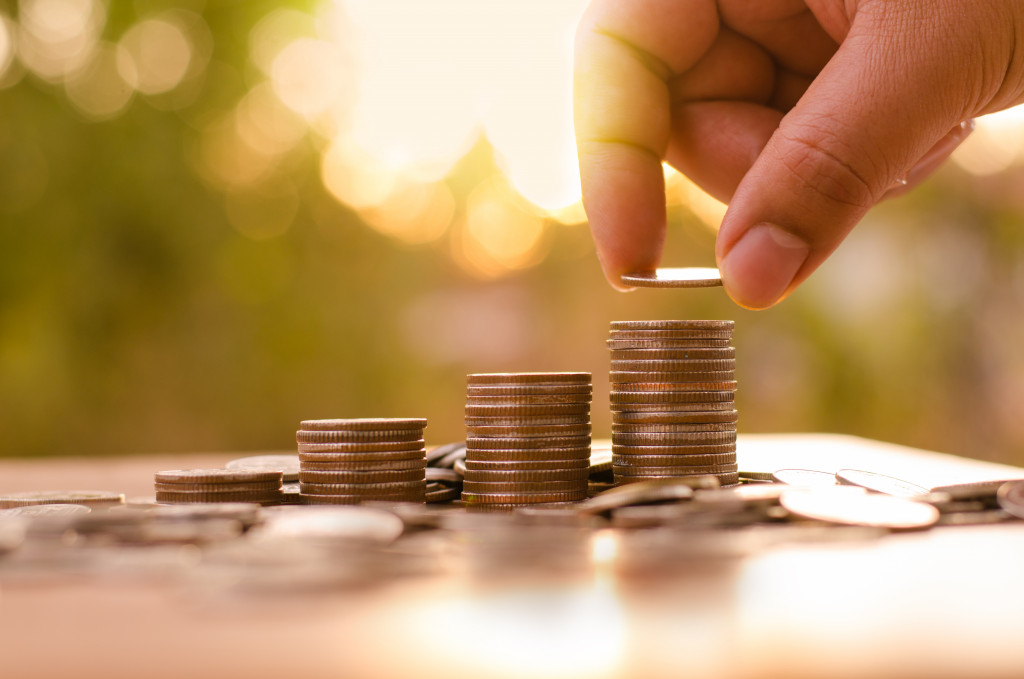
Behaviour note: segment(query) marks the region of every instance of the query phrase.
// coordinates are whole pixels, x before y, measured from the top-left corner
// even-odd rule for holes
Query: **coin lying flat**
[[[302,483],[359,483],[376,484],[385,483],[423,481],[426,477],[426,467],[407,470],[375,470],[371,471],[363,470],[304,470],[299,473],[300,487]]]
[[[614,389],[619,392],[654,392],[677,393],[718,391],[727,393],[731,398],[735,398],[735,393],[737,386],[737,380],[680,382],[673,378],[667,381],[653,381],[649,382],[629,381],[620,381],[612,380]]]
[[[272,471],[281,470],[284,481],[293,481],[297,480],[299,465],[298,457],[294,454],[282,454],[278,455],[264,455],[245,457],[229,461],[224,467],[228,469]]]
[[[721,275],[717,268],[707,267],[683,267],[681,268],[660,268],[653,271],[645,271],[623,274],[620,278],[623,284],[639,287],[666,288],[681,288],[712,287],[723,286]]]
[[[376,501],[381,502],[402,502],[425,503],[425,492],[421,490],[411,493],[401,493],[374,495],[352,495],[302,494],[302,505],[357,505],[364,502]]]
[[[544,459],[532,460],[496,460],[492,461],[466,460],[461,465],[463,469],[474,472],[485,471],[531,471],[584,470],[589,470],[591,466],[590,461],[586,458],[574,460],[548,460]]]
[[[329,458],[325,455],[320,454],[303,459],[302,471],[396,471],[426,468],[426,460],[422,457],[410,459],[358,460],[353,461],[343,458]]]
[[[588,372],[534,372],[532,373],[496,373],[474,374],[467,375],[467,383],[471,386],[494,385],[506,386],[517,385],[558,385],[583,383],[589,385],[592,379],[592,374]]]
[[[1023,479],[1006,479],[1002,480],[996,480],[937,486],[932,488],[931,492],[940,492],[948,494],[954,500],[968,500],[995,501],[999,490],[1004,484],[1022,480]]]
[[[613,442],[618,445],[631,446],[674,446],[704,444],[734,444],[736,440],[736,431],[724,431],[722,432],[699,432],[664,434],[640,433],[613,433]]]
[[[278,491],[281,486],[280,482],[231,483],[165,483],[157,481],[153,484],[156,491],[182,491],[205,492],[263,492],[268,493]]]
[[[664,455],[646,453],[635,455],[629,455],[615,454],[614,459],[614,467],[628,467],[632,466],[647,467],[665,467],[695,465],[713,465],[736,464],[736,457],[735,452],[714,454]]]
[[[663,404],[686,404],[701,405],[720,404],[722,408],[734,409],[735,393],[727,390],[700,391],[696,390],[682,390],[678,391],[662,390],[647,391],[637,390],[624,391],[618,390],[610,394],[610,402],[614,408],[620,405]]]
[[[353,419],[339,419],[305,420],[300,423],[301,430],[316,431],[380,431],[411,430],[423,430],[427,425],[427,420],[423,418],[357,418]]]
[[[99,507],[112,506],[124,504],[125,498],[123,494],[104,491],[80,490],[73,490],[69,491],[38,491],[7,493],[0,494],[0,508],[9,508],[48,504],[78,504],[93,507]]]
[[[324,507],[285,511],[269,514],[259,530],[260,537],[281,538],[299,538],[307,540],[338,540],[385,544],[389,544],[399,537],[405,528],[399,516],[385,510],[357,507]]]
[[[836,479],[834,474],[815,470],[797,469],[784,469],[775,471],[772,475],[772,480],[779,483],[797,486],[832,486],[836,485]]]
[[[634,350],[707,349],[715,348],[719,349],[731,347],[731,332],[723,331],[712,333],[707,336],[696,333],[680,333],[677,339],[659,339],[654,337],[654,333],[644,333],[624,332],[610,337],[606,342],[607,347],[614,351]]]
[[[298,442],[302,447],[311,450],[321,450],[340,453],[351,452],[391,452],[423,450],[425,446],[424,438],[410,440],[398,441],[372,442],[368,441],[360,442]]]
[[[486,397],[504,397],[513,398],[524,397],[528,398],[547,395],[566,396],[580,400],[591,400],[593,389],[592,384],[588,383],[548,384],[540,383],[536,384],[494,385],[477,385],[471,384],[467,386],[467,398]]]
[[[729,371],[734,371],[736,367],[736,362],[734,358],[722,359],[657,359],[617,358],[613,357],[611,361],[611,370],[616,371],[671,372],[702,373]]]
[[[425,460],[426,454],[425,449],[421,447],[390,451],[373,451],[363,452],[344,449],[339,450],[332,444],[298,444],[298,454],[300,461],[300,469],[302,463],[310,460],[319,458],[342,461],[375,461],[421,459]]]
[[[532,470],[528,469],[502,470],[475,469],[473,477],[475,481],[482,482],[527,483],[561,481],[579,481],[586,482],[590,473],[589,466],[568,469]]]
[[[199,503],[203,504],[220,502],[239,503],[275,504],[281,501],[281,492],[271,493],[250,493],[246,492],[236,493],[209,493],[181,491],[177,492],[165,491],[156,491],[156,503]]]
[[[154,474],[155,482],[164,483],[252,483],[266,482],[279,484],[282,479],[282,472],[278,470],[246,470],[216,468],[212,469],[192,469],[159,471]]]
[[[493,450],[518,449],[580,448],[590,446],[592,436],[585,436],[520,437],[485,437],[467,439],[467,454],[471,451],[487,449]]]
[[[927,494],[928,489],[897,478],[873,472],[849,469],[841,469],[834,475],[840,484],[858,486],[876,492],[899,497],[914,497]]]
[[[532,438],[542,438],[574,436],[591,436],[591,424],[563,425],[559,424],[547,425],[507,426],[509,425],[491,426],[470,425],[467,423],[466,429],[467,439],[488,438],[507,438],[511,437]]]
[[[586,493],[587,479],[576,480],[550,481],[514,481],[508,482],[474,481],[464,481],[463,486],[463,493],[487,494],[502,493],[508,494],[569,492]]]
[[[426,482],[423,478],[413,481],[395,481],[371,483],[326,483],[300,482],[301,493],[305,495],[314,494],[341,495],[364,495],[369,496],[402,493],[425,492]]]
[[[587,495],[585,490],[581,492],[548,492],[526,493],[462,493],[462,501],[468,504],[506,504],[513,505],[533,503],[571,502],[584,500]]]
[[[593,398],[589,392],[585,394],[547,394],[525,395],[479,395],[467,394],[466,405],[528,405],[532,406],[551,405],[590,404]]]
[[[301,444],[374,443],[390,443],[420,441],[424,438],[422,429],[409,429],[407,430],[363,430],[341,431],[302,430],[296,431],[296,441]]]
[[[621,349],[611,348],[611,360],[668,360],[672,361],[689,360],[734,360],[736,356],[736,349],[731,346],[718,347],[648,348],[638,348]]]
[[[440,482],[448,484],[454,484],[461,483],[461,475],[457,474],[454,470],[446,468],[441,468],[427,467],[425,471],[425,479],[429,482]]]
[[[30,518],[54,516],[77,516],[90,513],[93,510],[88,506],[76,504],[41,504],[39,505],[33,505],[9,508],[10,509],[0,509],[0,518],[11,517],[26,517]]]
[[[738,419],[738,412],[734,409],[728,410],[696,411],[675,412],[669,411],[638,412],[628,411],[617,413],[613,421],[618,424],[680,424],[703,423],[736,423]]]
[[[495,417],[508,416],[519,417],[526,416],[585,415],[590,413],[590,403],[555,404],[527,405],[516,404],[502,405],[466,405],[465,412],[466,416],[487,417]]]
[[[611,321],[610,326],[612,332],[636,330],[651,331],[683,331],[687,330],[702,331],[727,331],[732,334],[736,323],[730,320],[690,319],[688,320],[647,320],[625,321]]]
[[[688,500],[693,497],[694,490],[690,481],[685,479],[673,480],[654,480],[634,483],[617,487],[600,494],[579,505],[578,512],[586,514],[600,514],[622,507],[646,504]],[[717,479],[713,482],[717,487]]]
[[[923,529],[935,524],[939,518],[939,512],[933,506],[903,498],[880,494],[839,492],[833,488],[822,487],[810,489],[793,489],[782,494],[780,502],[784,508],[795,515],[817,520],[849,525],[882,527],[897,530]],[[837,490],[847,490],[844,486]]]
[[[459,499],[462,490],[458,487],[443,487],[434,489],[428,488],[424,498],[427,503],[438,503],[447,502]]]
[[[664,424],[650,423],[624,423],[612,425],[613,439],[616,433],[632,433],[636,434],[645,433],[666,434],[708,432],[736,432],[736,422],[713,422],[701,423],[668,423]]]

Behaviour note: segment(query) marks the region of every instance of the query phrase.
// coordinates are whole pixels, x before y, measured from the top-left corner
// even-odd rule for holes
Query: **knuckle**
[[[865,209],[874,204],[876,190],[865,171],[854,165],[853,157],[867,164],[865,159],[844,146],[834,134],[820,129],[806,127],[800,130],[780,131],[782,144],[779,145],[779,161],[795,178],[805,191],[828,202]]]

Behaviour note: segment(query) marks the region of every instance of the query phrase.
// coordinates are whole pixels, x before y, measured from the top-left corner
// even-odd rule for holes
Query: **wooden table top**
[[[728,536],[710,547],[693,543],[705,537],[678,530],[555,529],[506,531],[482,524],[455,531],[428,531],[399,539],[374,577],[366,577],[366,553],[346,551],[251,555],[222,551],[211,554],[194,546],[120,548],[118,560],[79,560],[74,569],[53,569],[43,556],[31,567],[0,568],[0,677],[7,678],[317,677],[707,677],[1024,677],[1024,522],[875,536],[842,530],[810,539],[806,530]],[[830,471],[848,466],[886,473],[926,486],[985,479],[1024,478],[1024,470],[848,437],[824,435],[741,436],[738,455],[744,471],[800,467]],[[84,460],[0,461],[0,491],[85,488],[151,495],[152,474],[157,469],[221,465],[239,453]],[[297,575],[282,580],[276,562],[286,560]]]

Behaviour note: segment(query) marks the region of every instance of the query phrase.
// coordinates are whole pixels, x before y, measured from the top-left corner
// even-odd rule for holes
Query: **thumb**
[[[716,252],[726,289],[735,302],[747,308],[766,308],[778,302],[817,268],[872,206],[932,148],[971,113],[982,74],[964,66],[977,57],[978,35],[966,36],[962,19],[943,21],[933,9],[928,17],[912,15],[923,3],[878,3],[863,3],[846,39],[794,108],[785,117],[735,192],[718,236]]]

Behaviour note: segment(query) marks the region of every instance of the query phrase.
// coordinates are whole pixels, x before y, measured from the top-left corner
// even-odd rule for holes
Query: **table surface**
[[[463,530],[422,532],[399,539],[370,578],[379,554],[347,550],[241,556],[185,546],[120,549],[124,560],[94,570],[0,569],[0,678],[241,677],[526,677],[1024,677],[1024,522],[877,535],[835,528],[732,532],[720,541],[678,529],[504,528],[469,522]],[[1024,470],[844,436],[797,434],[741,436],[738,451],[741,469],[753,471],[800,467],[829,471],[847,467],[884,472],[928,487],[968,481],[1024,477]],[[240,454],[205,454],[104,459],[0,460],[0,491],[81,488],[116,490],[139,496],[151,494],[152,475],[157,469],[220,465]],[[299,575],[279,577],[281,562]]]

